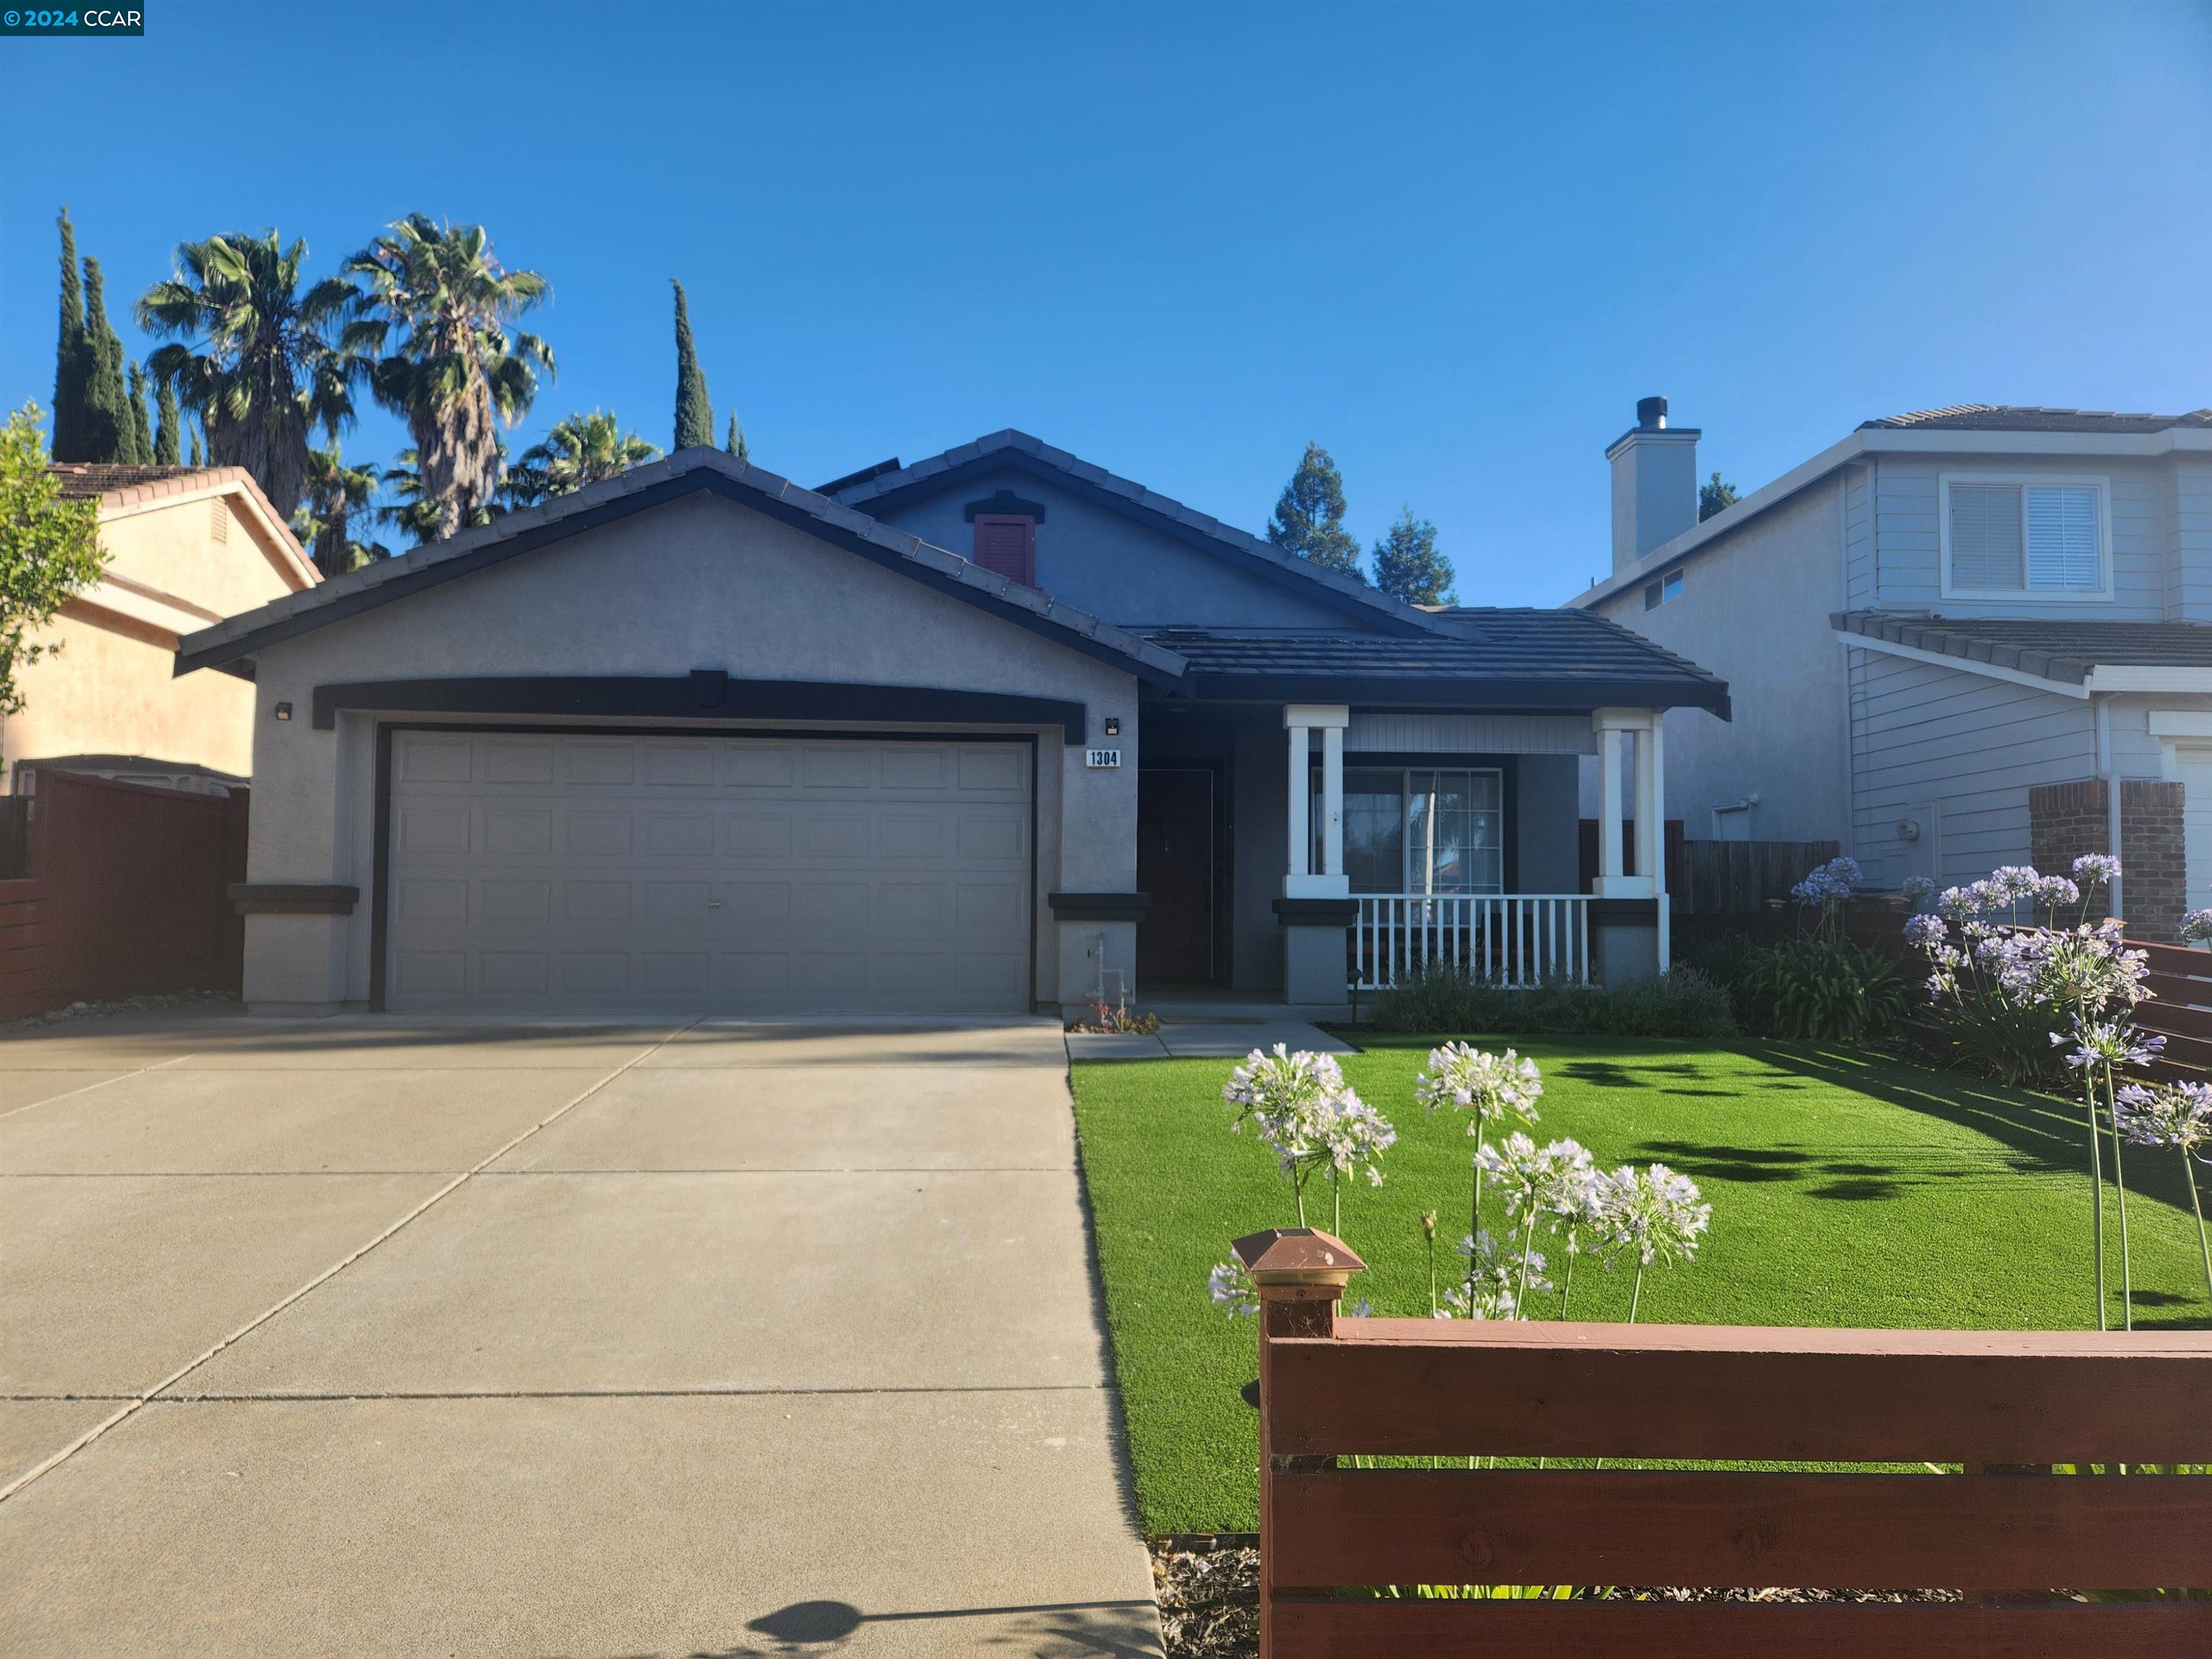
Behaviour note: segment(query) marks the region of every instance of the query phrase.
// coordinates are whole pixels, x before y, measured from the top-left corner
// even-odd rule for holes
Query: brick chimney
[[[1698,521],[1697,428],[1669,427],[1665,396],[1641,398],[1637,404],[1637,423],[1605,451],[1612,469],[1612,531],[1613,572],[1619,574],[1661,545],[1693,527]]]

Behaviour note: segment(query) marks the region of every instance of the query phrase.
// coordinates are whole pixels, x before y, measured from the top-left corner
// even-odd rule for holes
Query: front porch
[[[1245,1003],[1333,1014],[1435,963],[1507,987],[1625,981],[1664,970],[1669,963],[1663,869],[1656,844],[1663,779],[1663,709],[1615,705],[1570,712],[1406,711],[1321,702],[1197,706],[1165,701],[1146,706],[1139,776],[1138,884],[1151,902],[1136,933],[1136,977],[1147,1006]],[[1581,769],[1599,767],[1601,861],[1592,890],[1584,892],[1577,845]]]

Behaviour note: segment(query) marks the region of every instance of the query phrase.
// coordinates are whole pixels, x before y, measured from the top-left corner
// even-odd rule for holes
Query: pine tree
[[[84,453],[85,407],[93,354],[85,325],[84,308],[73,228],[64,207],[58,217],[61,247],[61,290],[52,421],[52,455],[56,462],[79,462],[92,459]]]
[[[1346,507],[1340,476],[1330,455],[1316,442],[1310,442],[1292,477],[1283,490],[1266,532],[1267,539],[1274,545],[1341,573],[1364,580],[1358,567],[1359,550],[1357,541],[1342,527]]]
[[[683,284],[672,279],[675,299],[675,331],[678,367],[675,411],[674,449],[680,450],[690,447],[713,446],[712,411],[707,383],[696,356]]]
[[[1453,603],[1455,574],[1451,563],[1437,549],[1437,529],[1431,522],[1416,519],[1407,505],[1384,538],[1376,543],[1372,555],[1376,586],[1408,605],[1437,605]]]
[[[728,423],[728,435],[726,446],[726,452],[740,462],[749,464],[749,451],[744,431],[735,415],[731,414]]]
[[[154,455],[154,445],[146,403],[147,384],[144,371],[139,363],[134,362],[130,365],[128,381],[131,423],[131,462],[137,465],[151,465]]]
[[[1716,470],[1711,476],[1709,482],[1700,486],[1698,518],[1701,522],[1716,515],[1737,501],[1740,498],[1734,486],[1722,479],[1721,476]]]
[[[159,385],[153,459],[155,465],[173,466],[180,465],[179,430],[180,415],[173,381],[165,377]]]
[[[136,451],[125,383],[121,344],[108,319],[104,301],[104,281],[97,258],[88,255],[84,258],[86,325],[91,348],[92,369],[86,398],[83,459],[96,463],[128,464]]]

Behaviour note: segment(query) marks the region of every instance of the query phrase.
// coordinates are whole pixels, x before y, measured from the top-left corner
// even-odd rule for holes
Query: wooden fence
[[[1336,1304],[1361,1262],[1338,1239],[1301,1228],[1237,1241],[1261,1296],[1261,1659],[1417,1654],[1505,1659],[1733,1659],[1736,1656],[1977,1659],[2045,1654],[2168,1659],[2212,1655],[2212,1601],[2083,1601],[2051,1592],[2212,1587],[2212,1475],[2051,1474],[2052,1465],[2212,1462],[2212,1333],[1981,1333],[1336,1319]],[[1419,1585],[1550,1585],[1963,1591],[1963,1600],[1889,1602],[1420,1598]],[[1464,1466],[1476,1458],[1965,1466],[1964,1474]],[[1358,1457],[1451,1461],[1450,1467],[1348,1467]]]
[[[1698,840],[1684,842],[1685,884],[1680,895],[1682,908],[1693,915],[1748,915],[1764,911],[1769,901],[1787,901],[1790,890],[1814,869],[1839,855],[1839,842],[1735,842]]]
[[[228,898],[227,884],[244,879],[248,792],[234,789],[226,799],[43,769],[33,801],[28,878],[0,881],[0,1021],[28,1016],[75,1001],[192,990],[238,991],[242,974],[243,925]]]
[[[2139,1027],[2166,1036],[2163,1074],[2184,1076],[2199,1081],[2212,1070],[2212,952],[2130,939],[2130,947],[2144,951],[2150,960],[2147,984],[2153,999],[2137,1005],[2134,1016]]]

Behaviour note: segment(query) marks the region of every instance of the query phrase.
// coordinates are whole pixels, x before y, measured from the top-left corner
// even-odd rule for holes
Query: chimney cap
[[[1636,407],[1638,426],[1644,429],[1664,429],[1668,423],[1668,400],[1665,396],[1649,396],[1638,399]]]

